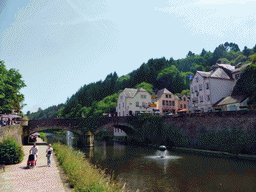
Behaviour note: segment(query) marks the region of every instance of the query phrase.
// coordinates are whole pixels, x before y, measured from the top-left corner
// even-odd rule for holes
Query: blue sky
[[[109,74],[116,71],[119,76],[125,75],[139,67],[143,62],[147,62],[151,58],[159,58],[164,57],[169,60],[171,56],[175,59],[184,58],[190,50],[199,55],[204,47],[207,51],[212,51],[220,44],[227,42],[233,42],[238,44],[241,50],[246,46],[251,49],[256,43],[256,23],[255,0],[174,0],[170,1],[134,0],[125,1],[107,0],[0,0],[0,60],[4,60],[8,69],[14,68],[19,70],[27,87],[20,90],[25,96],[26,105],[23,110],[25,113],[29,110],[34,113],[40,107],[44,109],[50,106],[63,103],[83,85],[102,80]]]

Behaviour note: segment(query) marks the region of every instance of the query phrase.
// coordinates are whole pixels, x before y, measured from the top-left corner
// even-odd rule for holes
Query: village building
[[[130,116],[137,115],[143,113],[151,113],[153,112],[151,106],[150,108],[151,100],[151,93],[142,88],[138,89],[130,88],[125,88],[124,90],[119,93],[116,110],[117,114],[117,116]]]
[[[191,103],[190,110],[192,112],[205,112],[214,111],[213,105],[218,101],[221,99],[231,95],[234,86],[236,82],[233,77],[232,73],[235,69],[235,67],[228,64],[216,64],[211,71],[207,72],[201,71],[197,71],[191,83],[190,88],[190,105]]]

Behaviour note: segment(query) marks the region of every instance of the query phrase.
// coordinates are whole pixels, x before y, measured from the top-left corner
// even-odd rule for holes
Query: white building
[[[197,71],[191,83],[190,88],[190,111],[193,112],[199,111],[202,112],[214,111],[213,107],[212,107],[216,102],[225,97],[230,96],[232,91],[235,84],[235,82],[232,76],[232,73],[235,69],[235,67],[227,64],[216,64],[212,71],[209,72]]]
[[[117,114],[117,116],[127,116],[136,115],[141,112],[152,112],[152,108],[148,106],[151,104],[151,94],[144,89],[143,88],[137,89],[129,88],[125,88],[124,90],[119,93],[116,110]]]

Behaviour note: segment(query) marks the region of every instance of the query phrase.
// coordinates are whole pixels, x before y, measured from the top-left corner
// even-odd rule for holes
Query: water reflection
[[[159,192],[172,191],[227,191],[256,191],[256,164],[255,162],[216,158],[203,156],[199,156],[191,154],[187,154],[168,152],[167,153],[165,158],[160,158],[160,156],[155,149],[146,148],[135,146],[127,146],[117,143],[95,142],[95,146],[81,149],[85,152],[86,156],[93,164],[97,165],[106,171],[106,173],[112,175],[114,179],[127,183],[128,188],[132,191],[136,191],[138,189],[141,191],[155,191]]]

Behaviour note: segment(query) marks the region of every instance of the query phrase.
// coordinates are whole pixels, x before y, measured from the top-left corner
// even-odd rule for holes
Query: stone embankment
[[[39,137],[37,140],[37,145],[39,149],[39,154],[36,167],[32,169],[26,169],[27,162],[30,148],[33,146],[31,145],[22,146],[25,153],[24,159],[21,163],[13,165],[7,165],[4,172],[0,169],[0,191],[3,192],[18,192],[16,191],[29,192],[35,191],[42,192],[52,192],[50,191],[59,192],[63,192],[72,191],[68,187],[64,187],[66,186],[61,178],[61,173],[57,165],[55,158],[51,158],[51,166],[47,168],[47,161],[46,152],[47,146]]]

